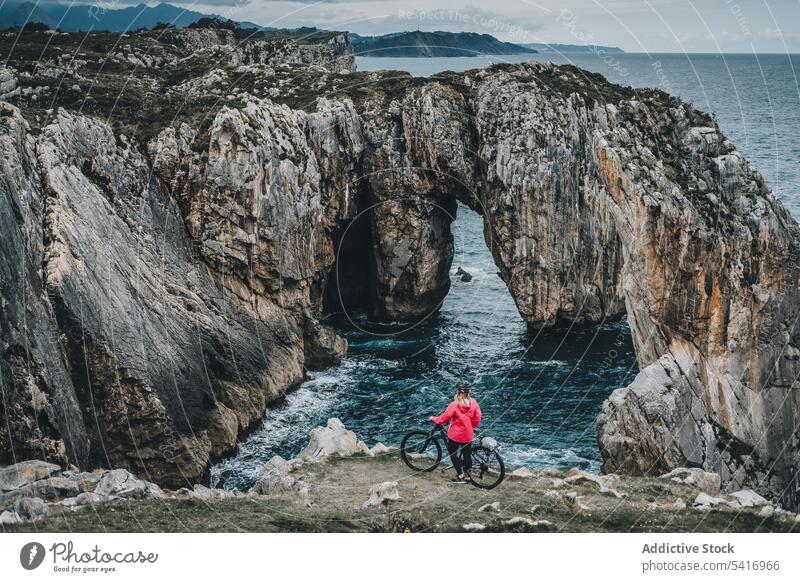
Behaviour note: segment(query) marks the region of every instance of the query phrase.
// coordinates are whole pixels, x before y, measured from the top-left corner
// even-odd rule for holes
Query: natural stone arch
[[[632,92],[574,68],[532,64],[464,76],[464,84],[433,82],[406,94],[399,117],[406,149],[402,161],[414,160],[413,174],[448,176],[454,167],[478,184],[479,199],[461,200],[483,213],[495,260],[524,319],[532,326],[549,326],[565,320],[591,324],[627,311],[641,372],[632,386],[613,393],[598,420],[598,439],[606,471],[659,474],[679,465],[701,466],[720,473],[726,488],[749,486],[796,505],[798,453],[798,316],[800,228],[709,116],[659,91]]]

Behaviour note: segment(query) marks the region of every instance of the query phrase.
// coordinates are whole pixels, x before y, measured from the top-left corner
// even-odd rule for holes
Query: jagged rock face
[[[24,433],[39,421],[38,431],[51,430],[54,452],[43,447],[31,455],[95,465],[109,462],[144,474],[165,483],[181,483],[202,477],[210,458],[234,447],[239,430],[259,419],[267,403],[302,378],[303,351],[301,327],[285,312],[256,313],[242,302],[232,303],[195,258],[177,206],[156,186],[145,158],[123,138],[118,141],[106,124],[62,112],[34,144],[21,150],[27,157],[6,168],[4,194],[14,204],[22,193],[39,205],[39,216],[28,216],[23,228],[44,230],[18,247],[29,252],[45,241],[37,266],[43,264],[43,275],[29,274],[31,284],[42,278],[39,315],[48,341],[34,355],[48,360],[48,369],[27,368],[40,375],[15,382],[14,371],[3,379],[17,388],[19,414],[12,425],[12,441],[3,452],[18,456],[47,438]],[[4,106],[4,136],[15,136],[17,143],[4,141],[4,150],[32,141],[18,112]],[[9,326],[20,327],[25,315],[11,312]],[[63,416],[41,426],[50,407]],[[9,291],[10,300],[21,301],[19,283]],[[38,177],[21,190],[26,173]],[[69,455],[59,449],[69,443],[75,451]],[[29,259],[16,263],[35,270]],[[41,414],[24,413],[27,405]]]
[[[800,312],[799,266],[800,228],[715,124],[684,106],[662,111],[640,103],[621,103],[618,112],[610,111],[610,130],[595,134],[593,149],[599,175],[611,199],[625,255],[623,277],[629,316],[642,372],[634,385],[615,394],[607,403],[597,425],[607,471],[626,465],[628,456],[637,456],[641,471],[656,471],[666,457],[671,465],[691,463],[720,473],[727,488],[747,485],[797,506],[798,433],[797,421],[800,405],[797,392],[799,331],[794,324]],[[654,143],[653,155],[663,161],[648,169],[645,157],[634,153],[630,143]],[[671,439],[643,455],[640,444],[664,438],[657,433],[672,435]],[[633,120],[624,131],[618,121],[624,117]],[[656,148],[674,147],[668,156]]]
[[[0,360],[0,387],[3,397],[2,407],[6,425],[0,433],[0,455],[3,460],[43,457],[61,462],[69,459],[86,460],[89,444],[66,362],[55,355],[63,351],[62,340],[44,287],[41,267],[45,258],[43,225],[45,208],[40,189],[34,140],[29,136],[27,124],[17,113],[0,104],[0,168],[0,229],[2,233],[0,259],[0,327],[2,334]]]

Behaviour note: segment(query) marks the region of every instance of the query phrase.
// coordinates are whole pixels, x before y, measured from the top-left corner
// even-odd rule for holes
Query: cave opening
[[[361,187],[356,195],[356,216],[334,233],[333,240],[335,259],[323,296],[323,313],[327,315],[339,313],[364,313],[369,311],[374,293],[370,290],[374,285],[374,261],[372,257],[373,242],[372,223],[372,198],[367,188]]]

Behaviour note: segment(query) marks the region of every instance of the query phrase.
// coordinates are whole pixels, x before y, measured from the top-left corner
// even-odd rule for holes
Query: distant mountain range
[[[537,50],[529,47],[501,41],[491,35],[468,32],[457,33],[440,31],[433,32],[409,31],[376,36],[365,36],[351,34],[354,51],[357,55],[375,57],[466,57],[483,55],[536,54]]]
[[[15,3],[5,3],[0,10],[0,29],[19,27],[29,23],[42,23],[53,29],[58,28],[63,31],[80,31],[99,30],[118,32],[143,28],[152,28],[159,23],[173,24],[177,27],[185,27],[204,17],[210,16],[224,20],[229,20],[219,16],[200,13],[164,3],[153,6],[143,4],[115,9],[105,8],[101,5],[72,5],[51,3],[45,4],[29,2]],[[265,28],[251,22],[238,22],[244,28]]]
[[[72,5],[52,3],[16,2],[4,3],[0,9],[0,29],[15,28],[34,23],[41,23],[52,29],[58,28],[63,31],[107,31],[118,32],[154,27],[160,23],[170,24],[180,28],[188,26],[203,18],[209,17],[228,20],[220,16],[201,13],[165,3],[149,6],[143,3],[134,6],[112,9],[97,5]],[[613,47],[560,44],[516,44],[502,41],[490,35],[467,32],[458,33],[439,31],[433,32],[409,31],[376,36],[351,35],[354,50],[357,55],[379,57],[458,57],[482,55],[501,55],[547,53],[584,53],[602,51],[608,53],[622,53],[621,49]],[[253,23],[240,21],[235,23],[246,29],[277,30]],[[318,29],[301,29],[311,31]]]
[[[541,53],[563,53],[567,54],[584,53],[596,53],[601,51],[604,53],[625,53],[622,49],[615,47],[596,45],[555,44],[533,43],[526,43],[521,46],[533,49]]]

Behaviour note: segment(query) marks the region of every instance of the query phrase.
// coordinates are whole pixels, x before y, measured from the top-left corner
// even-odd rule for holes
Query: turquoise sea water
[[[500,440],[504,457],[512,464],[542,467],[598,469],[600,460],[594,437],[594,421],[604,399],[616,388],[628,384],[638,371],[625,321],[608,322],[594,328],[529,333],[499,276],[483,240],[481,217],[462,206],[453,227],[456,249],[452,272],[453,286],[439,314],[411,330],[369,324],[362,315],[352,314],[355,325],[341,315],[329,320],[350,342],[349,355],[340,366],[314,373],[281,403],[267,410],[263,423],[240,446],[237,454],[212,468],[212,482],[230,489],[249,487],[262,464],[276,453],[290,458],[306,444],[309,430],[335,415],[370,445],[380,441],[395,446],[406,429],[425,424],[426,417],[445,408],[457,379],[470,380],[485,414],[481,431]],[[569,55],[569,59],[551,55],[546,59],[574,64],[604,74],[611,80],[636,87],[659,86],[715,114],[723,129],[764,176],[797,218],[800,214],[800,93],[795,71],[800,75],[800,57],[775,55],[622,55]],[[359,69],[391,68],[407,70],[416,75],[433,75],[442,70],[465,70],[496,62],[521,62],[528,57],[417,59],[358,58]],[[470,283],[461,282],[454,274],[460,265],[474,276]]]

